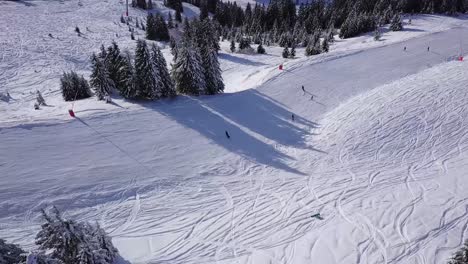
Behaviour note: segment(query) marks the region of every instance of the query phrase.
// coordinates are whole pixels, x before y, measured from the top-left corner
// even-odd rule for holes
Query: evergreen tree
[[[379,41],[381,38],[381,33],[379,29],[380,28],[376,28],[376,30],[374,32],[374,39],[375,41]]]
[[[395,14],[393,18],[391,23],[390,30],[395,31],[400,31],[404,28],[403,27],[401,19],[401,15],[399,14]]]
[[[204,19],[208,18],[208,9],[207,5],[202,5],[200,9],[200,13],[199,17],[200,21],[204,20]]]
[[[161,79],[161,86],[158,90],[161,97],[172,97],[176,95],[176,93],[173,82],[168,71],[166,61],[161,51],[157,45],[153,44],[152,47],[152,52],[151,57],[152,55],[153,68],[154,74]]]
[[[329,45],[328,40],[326,37],[325,40],[324,38],[322,42],[322,46],[321,48],[323,52],[328,53],[329,51]]]
[[[230,49],[231,52],[235,52],[236,50],[236,45],[234,40],[231,40]]]
[[[157,34],[155,26],[155,19],[153,15],[154,14],[149,13],[147,17],[146,24],[146,38],[150,40],[156,40],[157,36]]]
[[[289,50],[287,46],[283,49],[282,56],[284,58],[288,58],[289,56]]]
[[[142,40],[138,40],[136,49],[135,54],[135,67],[136,85],[138,92],[139,97],[146,99],[158,99],[159,95],[158,87],[161,87],[161,80],[158,75],[154,73],[152,64],[151,55],[148,49],[146,41]]]
[[[156,17],[151,14],[149,14],[147,18],[146,35],[147,39],[151,40],[162,41],[168,41],[170,37],[168,29],[163,17],[157,13]]]
[[[123,77],[122,81],[121,94],[124,98],[131,99],[138,98],[139,96],[139,92],[136,85],[137,80],[136,79],[135,73],[135,69],[134,69],[130,54],[127,52],[125,57],[123,58],[122,63],[121,74]]]
[[[71,101],[88,98],[92,95],[89,84],[82,76],[78,76],[75,72],[71,71],[70,73],[63,73],[63,74],[60,80],[61,82],[61,87],[62,95],[65,101]]]
[[[241,50],[243,50],[251,48],[250,43],[250,39],[247,37],[240,39],[239,48]]]
[[[138,7],[143,9],[147,9],[146,0],[136,0],[136,7]]]
[[[112,264],[118,253],[118,252],[112,244],[111,240],[99,225],[94,226],[87,223],[81,223],[70,220],[64,220],[58,211],[55,206],[50,214],[42,210],[42,213],[46,223],[41,226],[41,229],[37,235],[35,243],[39,246],[39,250],[48,251],[47,256],[65,263],[88,264]]]
[[[296,54],[295,47],[295,45],[293,45],[290,52],[290,58],[295,58]]]
[[[0,239],[0,263],[6,263],[4,264],[15,263],[23,263],[26,259],[23,255],[25,252],[18,246],[19,245],[6,243],[6,241],[2,239]]]
[[[123,84],[123,76],[121,75],[121,71],[123,58],[120,53],[120,49],[115,41],[113,41],[111,46],[107,49],[107,55],[106,66],[109,73],[109,75],[110,79],[114,82],[115,88],[120,89]]]
[[[265,50],[261,42],[257,48],[257,53],[260,54],[265,54],[266,51]]]
[[[176,89],[179,93],[191,95],[198,95],[205,90],[205,83],[203,69],[201,66],[201,61],[197,49],[195,49],[189,39],[184,39],[183,43],[178,49],[178,54],[177,58],[174,62],[172,69],[172,74],[175,84]]]
[[[172,12],[169,12],[168,17],[167,27],[170,29],[174,28],[174,24],[172,16]]]
[[[216,49],[213,47],[209,47],[203,51],[202,58],[204,69],[204,74],[206,86],[205,90],[205,94],[214,95],[212,94],[222,93],[224,90],[224,85],[221,73],[221,70]]]
[[[467,264],[468,262],[468,241],[467,239],[464,243],[463,247],[455,253],[451,259],[449,260],[448,264]]]
[[[318,41],[314,38],[313,38],[308,41],[308,44],[305,51],[305,55],[308,56],[317,55],[321,53],[321,51],[320,42]]]
[[[90,77],[90,85],[94,88],[96,96],[98,97],[98,100],[102,100],[106,98],[110,94],[112,89],[115,87],[114,82],[110,78],[109,73],[105,64],[105,63],[94,54],[93,54],[91,59],[92,65],[92,73]]]
[[[176,11],[175,20],[180,23],[182,22],[182,20],[181,11],[177,10]]]

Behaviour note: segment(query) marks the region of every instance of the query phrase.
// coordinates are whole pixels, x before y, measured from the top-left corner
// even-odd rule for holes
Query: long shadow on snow
[[[252,61],[244,58],[236,57],[226,53],[221,53],[220,52],[219,57],[221,60],[225,60],[233,62],[240,64],[254,66],[259,66],[266,65],[266,64],[259,62]]]
[[[292,146],[299,148],[309,149],[319,151],[316,149],[312,148],[305,143],[305,136],[310,133],[310,129],[318,127],[316,123],[303,118],[295,114],[295,122],[290,121],[293,113],[284,108],[280,103],[256,90],[248,90],[234,94],[236,100],[206,100],[206,104],[217,112],[221,112],[230,120],[241,126],[245,127],[252,131],[265,137],[281,145]],[[301,126],[295,125],[300,124]]]
[[[187,97],[177,100],[177,103],[159,104],[147,103],[141,104],[172,119],[182,125],[195,131],[231,152],[237,153],[254,162],[273,167],[289,172],[303,175],[303,173],[289,166],[285,162],[292,158],[278,151],[273,144],[265,143],[244,131],[241,127],[254,132],[281,144],[298,146],[321,152],[322,151],[306,146],[303,138],[309,132],[286,120],[291,118],[291,113],[262,94],[255,90],[250,90],[241,93],[221,95],[217,96]],[[295,122],[312,127],[316,127],[316,124],[298,116]],[[230,139],[226,138],[225,130],[230,134]]]

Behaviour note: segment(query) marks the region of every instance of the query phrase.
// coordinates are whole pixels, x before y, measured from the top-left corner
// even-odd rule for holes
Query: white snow
[[[93,99],[76,102],[77,119],[70,120],[65,114],[70,104],[62,102],[58,90],[58,78],[63,70],[74,69],[89,77],[88,55],[103,43],[108,45],[117,32],[121,37],[117,41],[122,48],[134,49],[127,27],[118,23],[123,6],[117,1],[86,1],[79,7],[76,1],[53,2],[31,1],[32,6],[9,2],[0,4],[6,11],[0,24],[2,59],[0,63],[0,92],[9,91],[13,99],[8,102],[0,101],[0,237],[31,248],[41,221],[37,210],[55,204],[69,216],[100,223],[112,236],[123,257],[134,263],[443,263],[468,236],[467,176],[468,156],[467,63],[453,61],[468,45],[468,29],[463,19],[434,16],[413,17],[413,30],[386,34],[382,42],[369,41],[372,36],[364,36],[336,43],[329,54],[286,61],[280,57],[281,48],[267,48],[268,55],[247,56],[228,52],[229,43],[222,43],[221,63],[228,93],[219,96],[181,97],[177,99],[137,104],[119,99],[114,100],[120,107],[106,105]],[[40,89],[51,107],[36,111],[31,108],[35,89]],[[88,38],[79,38],[73,31],[76,24],[84,31],[89,26]],[[62,39],[62,45],[47,36],[49,32]],[[280,72],[276,67],[283,62],[286,70]],[[324,220],[310,217],[319,212]],[[34,25],[39,25],[32,33],[26,30]],[[168,48],[163,51],[170,62]],[[22,39],[23,45],[14,44]]]

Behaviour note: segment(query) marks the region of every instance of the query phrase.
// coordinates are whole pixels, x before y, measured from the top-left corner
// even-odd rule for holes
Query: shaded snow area
[[[31,249],[41,222],[39,209],[55,204],[67,217],[98,222],[112,237],[122,256],[132,263],[289,263],[444,263],[468,236],[468,108],[468,63],[454,60],[468,47],[468,23],[461,19],[435,16],[417,16],[408,31],[385,33],[382,42],[370,41],[371,35],[336,42],[329,53],[314,57],[286,60],[281,58],[281,47],[266,47],[268,55],[244,55],[228,52],[229,43],[222,42],[220,60],[228,93],[216,96],[180,97],[172,100],[138,103],[115,98],[116,105],[105,104],[93,98],[75,102],[77,119],[70,119],[66,112],[71,105],[62,101],[59,91],[59,76],[64,71],[75,70],[89,78],[89,54],[115,39],[122,48],[134,49],[127,26],[119,23],[124,3],[84,0],[81,7],[77,1],[48,1],[0,2],[2,12],[0,27],[0,92],[10,91],[11,99],[0,102],[0,237]],[[35,111],[32,107],[35,89],[41,90],[50,107]],[[165,57],[170,61],[170,50],[161,43]],[[74,31],[76,24],[84,34],[79,38]],[[158,1],[159,11],[167,12]],[[197,8],[187,6],[197,15]],[[285,70],[277,70],[282,62]],[[302,58],[303,49],[296,52]]]

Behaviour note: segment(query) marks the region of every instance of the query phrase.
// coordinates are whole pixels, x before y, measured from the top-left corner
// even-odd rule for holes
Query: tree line
[[[125,99],[146,99],[150,100],[173,97],[178,94],[197,95],[212,95],[224,92],[224,85],[218,60],[219,38],[214,23],[210,19],[185,21],[183,40],[177,45],[174,40],[170,41],[173,57],[172,70],[168,70],[166,61],[159,47],[155,43],[149,44],[145,40],[139,39],[133,56],[129,51],[122,52],[115,41],[107,49],[102,45],[99,53],[91,55],[92,71],[89,82],[74,72],[64,73],[61,79],[61,89],[64,100],[69,101],[86,98],[92,96],[91,87],[94,91],[94,95],[100,100],[106,100],[114,91],[118,91]],[[149,15],[147,21],[147,38],[161,39],[161,31],[164,39],[168,38],[166,22],[157,16]],[[154,24],[158,26],[160,30],[153,31]]]

